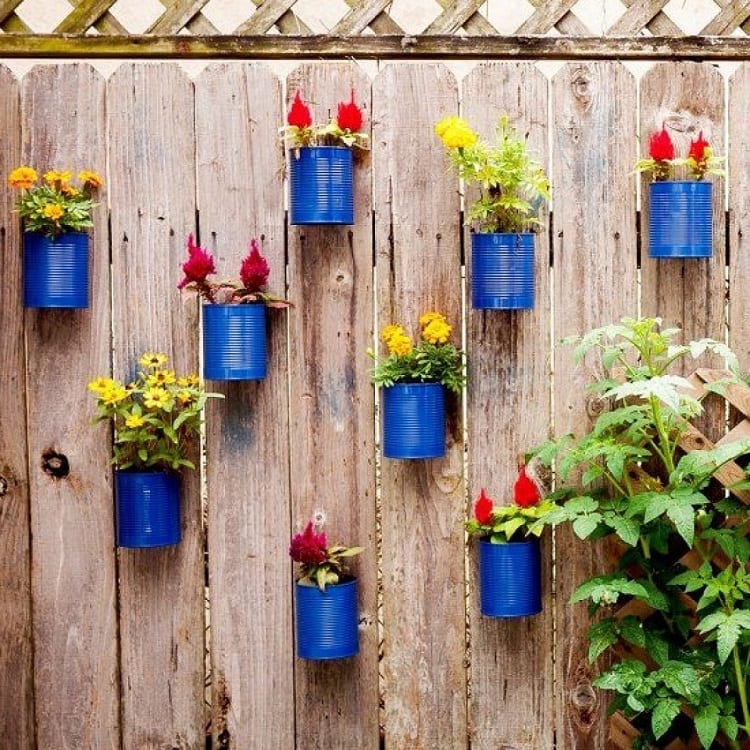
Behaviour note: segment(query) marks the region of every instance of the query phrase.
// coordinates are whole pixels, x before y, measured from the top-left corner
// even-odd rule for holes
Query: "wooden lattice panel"
[[[688,379],[695,390],[690,394],[702,401],[710,394],[715,398],[722,399],[740,415],[736,425],[719,439],[714,442],[693,425],[689,427],[679,444],[685,450],[706,450],[750,438],[750,387],[740,383],[733,383],[725,387],[721,396],[707,390],[706,385],[728,379],[733,376],[728,371],[713,369],[698,369]],[[745,470],[733,461],[724,465],[713,475],[715,480],[744,503],[750,505],[750,491],[734,488],[735,484],[746,478]],[[615,712],[610,721],[610,743],[618,750],[630,750],[634,739],[640,734],[621,712]],[[616,616],[634,615],[643,618],[652,612],[645,603],[633,600],[618,609]],[[700,746],[696,736],[685,743],[677,739],[666,746],[665,750],[699,750]],[[698,568],[702,561],[691,551],[679,561],[688,567]],[[717,747],[727,746],[726,740],[720,736],[716,739]],[[719,568],[722,564],[721,555],[716,555],[714,562]],[[695,602],[685,599],[687,608],[695,607]],[[744,743],[743,750],[750,748],[750,743]]]

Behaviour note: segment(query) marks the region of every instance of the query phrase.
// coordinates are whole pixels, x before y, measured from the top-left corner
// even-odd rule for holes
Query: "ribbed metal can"
[[[538,538],[522,541],[496,544],[480,539],[479,548],[479,564],[480,608],[481,614],[489,617],[508,618],[524,617],[536,614],[542,611],[540,548]]]
[[[292,150],[289,157],[290,203],[290,224],[295,225],[333,224],[350,225],[354,223],[353,178],[353,160],[352,149],[345,147],[321,146],[312,146]]]
[[[147,471],[117,470],[115,474],[115,493],[117,546],[129,548],[149,548],[177,544],[181,539],[180,506],[180,479],[178,473],[163,471]]]
[[[439,458],[445,455],[446,448],[445,433],[445,389],[441,383],[397,383],[382,389],[382,441],[383,455],[388,458],[409,459]]]
[[[659,181],[650,184],[649,222],[649,236],[648,240],[649,258],[711,258],[713,251],[712,195],[712,183],[705,181]]]
[[[304,585],[297,582],[295,586],[296,620],[297,654],[300,658],[315,660],[327,660],[348,658],[357,654],[359,650],[357,598],[358,591],[356,578],[346,582],[327,586],[323,593],[317,586]]]
[[[470,281],[472,305],[473,309],[533,309],[535,300],[534,249],[534,233],[511,234],[507,233],[473,233],[472,238],[471,273]]]
[[[265,378],[267,371],[266,307],[263,302],[244,304],[205,304],[202,309],[203,315],[203,350],[204,362],[203,367],[204,377],[209,380],[259,380]]]
[[[52,238],[37,232],[25,232],[23,236],[23,265],[24,307],[29,308],[59,308],[84,309],[89,307],[89,236],[85,233],[64,233]]]

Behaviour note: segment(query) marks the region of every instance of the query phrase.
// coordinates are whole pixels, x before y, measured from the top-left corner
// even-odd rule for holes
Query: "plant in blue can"
[[[296,578],[295,595],[297,654],[301,658],[316,660],[328,660],[348,658],[358,653],[359,648],[358,629],[357,580],[348,569],[349,560],[363,551],[363,547],[349,547],[339,544],[329,545],[321,525],[310,520],[303,531],[293,536],[289,551],[291,558],[300,565]]]

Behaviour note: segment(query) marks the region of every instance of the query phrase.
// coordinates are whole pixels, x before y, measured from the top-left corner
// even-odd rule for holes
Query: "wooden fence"
[[[461,82],[441,63],[392,63],[371,80],[353,63],[304,63],[283,82],[263,63],[214,63],[192,80],[176,63],[123,64],[106,80],[87,64],[38,65],[19,80],[0,67],[0,175],[17,166],[91,168],[106,173],[107,191],[94,221],[92,305],[89,311],[23,311],[20,296],[20,229],[9,190],[0,203],[0,395],[0,727],[5,749],[205,748],[207,726],[215,748],[263,750],[302,748],[413,750],[607,748],[606,698],[590,686],[595,670],[586,662],[585,607],[566,603],[577,582],[604,564],[605,551],[558,532],[553,576],[552,539],[545,539],[544,614],[519,621],[483,620],[476,609],[474,548],[465,544],[462,519],[481,485],[498,499],[507,498],[519,452],[555,433],[581,428],[596,407],[584,395],[587,374],[573,369],[569,352],[552,346],[559,337],[628,315],[656,313],[691,337],[727,337],[750,367],[750,304],[742,284],[748,275],[750,65],[742,64],[726,82],[715,66],[697,63],[658,63],[638,81],[620,62],[570,62],[548,79],[530,62],[481,63]],[[254,235],[273,266],[271,288],[286,290],[296,307],[273,316],[268,379],[253,384],[212,384],[227,396],[207,409],[204,523],[199,472],[183,485],[183,543],[154,551],[114,550],[110,448],[104,426],[92,426],[93,404],[85,384],[99,373],[125,377],[144,350],[164,350],[179,369],[199,369],[198,304],[181,302],[177,288],[186,235],[194,231],[216,255],[220,272],[231,276]],[[537,240],[537,303],[533,312],[473,312],[463,305],[463,231],[458,187],[432,126],[460,108],[485,135],[506,110],[551,170],[554,208]],[[413,328],[421,311],[441,309],[466,336],[470,373],[464,425],[460,404],[453,405],[447,458],[433,461],[376,461],[375,397],[365,353],[377,328],[392,321]],[[639,254],[636,161],[639,130],[647,134],[667,116],[688,134],[698,125],[728,159],[728,214],[721,201],[726,181],[718,179],[713,260],[654,262]],[[356,226],[344,228],[286,227],[283,154],[278,132],[289,96],[300,88],[320,119],[354,88],[367,109],[373,147],[356,163]],[[290,537],[316,509],[324,511],[331,538],[367,547],[359,561],[361,654],[331,665],[308,663],[294,657]],[[208,679],[212,706],[203,703]]]

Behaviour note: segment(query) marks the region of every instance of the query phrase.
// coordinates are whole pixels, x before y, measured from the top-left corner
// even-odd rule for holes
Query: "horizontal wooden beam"
[[[750,59],[750,38],[689,36],[677,37],[565,37],[525,36],[521,37],[424,35],[414,36],[337,36],[321,35],[299,36],[278,35],[258,36],[219,35],[215,36],[71,35],[3,34],[0,38],[0,58],[150,58],[181,59],[349,59],[552,59],[735,60]]]

